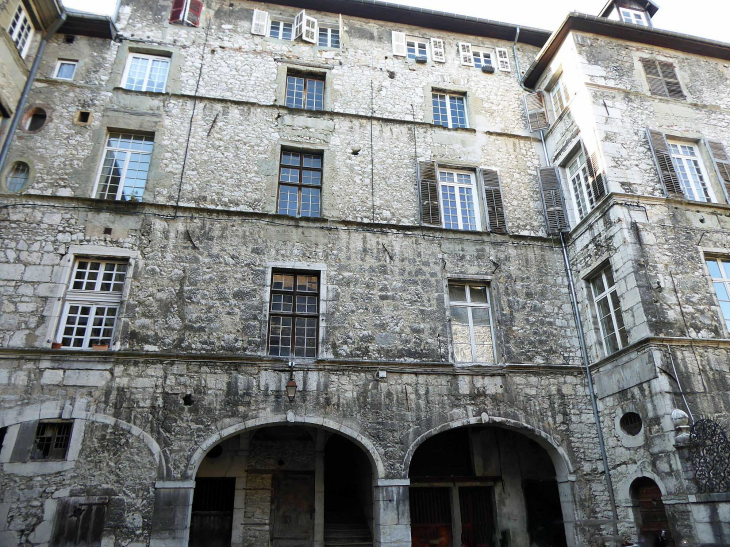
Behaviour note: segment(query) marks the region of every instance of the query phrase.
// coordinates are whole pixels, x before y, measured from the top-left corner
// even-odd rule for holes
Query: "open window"
[[[30,20],[21,2],[20,1],[7,30],[9,36],[21,57],[24,58],[27,53],[32,38],[33,30]]]
[[[200,23],[203,8],[203,4],[202,0],[173,0],[169,21],[170,23],[188,25],[194,27],[198,27]]]

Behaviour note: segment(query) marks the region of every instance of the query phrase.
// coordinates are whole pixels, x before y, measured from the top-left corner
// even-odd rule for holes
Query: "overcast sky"
[[[475,16],[499,21],[551,30],[555,29],[571,10],[596,15],[607,0],[451,0],[447,2],[440,0],[400,0],[396,3]],[[730,42],[730,33],[727,23],[730,18],[730,0],[656,0],[660,8],[654,20],[654,25],[658,28],[704,37],[726,42]],[[62,0],[67,7],[100,13],[111,13],[117,0]]]

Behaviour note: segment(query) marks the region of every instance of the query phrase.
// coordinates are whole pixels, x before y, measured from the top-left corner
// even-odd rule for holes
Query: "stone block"
[[[99,387],[106,385],[111,379],[111,374],[105,371],[83,370],[67,370],[64,375],[63,384],[69,386],[76,386]]]

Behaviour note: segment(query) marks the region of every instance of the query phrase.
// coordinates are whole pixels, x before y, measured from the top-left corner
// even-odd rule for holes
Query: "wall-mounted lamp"
[[[286,385],[286,390],[287,396],[291,404],[294,402],[297,391],[297,385],[293,376],[294,364],[291,360],[289,363],[290,369],[290,377]]]

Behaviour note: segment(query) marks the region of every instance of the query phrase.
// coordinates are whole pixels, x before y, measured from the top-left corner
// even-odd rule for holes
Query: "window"
[[[64,347],[84,349],[92,349],[93,346],[110,347],[112,342],[128,266],[127,261],[101,260],[81,258],[75,262],[66,298],[57,339]]]
[[[27,131],[39,131],[45,124],[47,120],[47,115],[46,111],[42,108],[37,107],[32,109],[25,115],[24,120],[24,129]]]
[[[624,8],[619,8],[620,13],[622,21],[626,23],[637,24],[635,25],[649,26],[645,16],[645,13],[642,11]]]
[[[473,48],[473,55],[474,65],[476,68],[489,67],[493,66],[492,61],[491,54],[486,51]]]
[[[269,37],[290,41],[292,40],[292,23],[288,22],[278,21],[271,21],[270,26],[269,33]]]
[[[299,108],[310,110],[323,110],[324,79],[307,76],[287,75],[286,100],[286,107]]]
[[[128,60],[123,79],[123,87],[128,90],[152,92],[160,93],[164,92],[169,69],[170,59],[165,57],[137,54],[131,54]]]
[[[711,191],[708,186],[707,179],[699,154],[697,147],[689,143],[673,142],[669,141],[667,142],[674,166],[685,197],[690,200],[705,202],[714,202]]]
[[[441,93],[432,93],[433,113],[433,121],[435,125],[439,125],[450,128],[468,128],[468,122],[466,114],[465,96]]]
[[[561,76],[554,85],[550,91],[550,95],[555,117],[556,118],[563,112],[569,101],[569,97],[567,88],[564,82],[564,78]]]
[[[628,341],[611,266],[607,266],[589,281],[590,283],[601,333],[605,354],[609,355],[628,345]]]
[[[424,58],[428,58],[428,51],[427,40],[425,39],[411,37],[407,37],[406,40],[407,58],[412,59],[416,59],[417,57]]]
[[[60,60],[57,63],[56,68],[54,72],[54,78],[64,80],[73,80],[78,61]]]
[[[724,321],[729,332],[730,332],[730,259],[725,259],[713,258],[706,261],[719,302]]]
[[[474,173],[439,169],[439,189],[444,228],[471,231],[480,230],[480,222],[476,197],[476,187]]]
[[[589,178],[589,169],[586,158],[585,152],[581,149],[568,163],[567,169],[576,210],[579,219],[583,219],[586,215],[596,205],[596,199]]]
[[[30,43],[33,30],[27,15],[21,3],[19,4],[8,29],[8,33],[22,58],[27,52],[28,47]]]
[[[269,336],[269,355],[284,357],[316,357],[318,341],[319,307],[319,275],[311,272],[288,272],[274,270],[272,274],[270,301]]]
[[[641,61],[648,83],[651,95],[671,98],[681,100],[685,99],[676,71],[672,63],[653,59],[642,59]]]
[[[497,61],[499,70],[504,71],[511,72],[508,50],[503,48],[496,48]]]
[[[323,47],[340,48],[340,36],[339,29],[326,28],[320,27],[319,29],[318,46]]]
[[[154,138],[152,136],[116,133],[110,133],[106,144],[104,157],[96,189],[95,197],[100,199],[115,200],[132,200],[141,201],[144,191],[149,170]]]
[[[24,162],[15,162],[6,178],[6,186],[8,191],[13,192],[19,192],[26,187],[30,179],[30,166]]]
[[[55,421],[51,422],[38,422],[33,445],[30,456],[30,460],[40,461],[51,460],[65,460],[68,450],[70,442],[72,427],[72,422],[68,421]]]
[[[632,436],[637,436],[641,432],[643,425],[641,417],[638,413],[632,412],[627,412],[621,417],[620,422],[620,427],[627,435]]]
[[[202,0],[173,0],[169,22],[173,24],[186,24],[191,26],[198,27],[200,22],[203,6]]]
[[[491,363],[495,362],[489,290],[487,285],[483,283],[468,283],[450,282],[448,286],[451,322],[452,339],[455,361],[463,363]]]
[[[302,153],[282,150],[280,163],[278,213],[291,216],[314,217],[320,217],[320,203],[322,179],[322,154]]]

